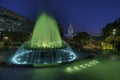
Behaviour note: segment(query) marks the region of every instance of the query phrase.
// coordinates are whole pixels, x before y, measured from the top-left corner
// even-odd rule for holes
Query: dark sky
[[[0,6],[7,8],[15,12],[27,17],[35,22],[40,12],[45,11],[53,15],[58,22],[64,25],[64,29],[65,31],[68,27],[69,23],[73,22],[72,23],[74,28],[74,31],[86,31],[90,33],[93,32],[98,32],[108,23],[110,23],[114,21],[118,18],[120,18],[120,0],[0,0]]]

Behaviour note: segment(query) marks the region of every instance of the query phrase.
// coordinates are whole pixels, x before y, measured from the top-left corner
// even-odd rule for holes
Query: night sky
[[[120,0],[0,0],[0,6],[7,8],[15,12],[27,17],[32,20],[35,22],[40,12],[45,11],[53,15],[57,21],[59,23],[63,25],[64,26],[64,30],[67,32],[68,25],[72,22],[74,29],[75,32],[79,30],[80,31],[86,31],[90,33],[93,32],[98,32],[108,23],[110,23],[114,21],[119,18],[120,18]]]

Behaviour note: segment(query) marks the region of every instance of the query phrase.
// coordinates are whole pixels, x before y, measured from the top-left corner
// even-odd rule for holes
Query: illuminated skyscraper
[[[71,22],[68,28],[68,33],[69,37],[73,37],[73,27]]]

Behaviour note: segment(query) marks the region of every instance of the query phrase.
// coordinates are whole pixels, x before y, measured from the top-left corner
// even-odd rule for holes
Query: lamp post
[[[116,31],[116,29],[113,29],[113,34],[115,37]]]
[[[113,49],[115,49],[115,41],[116,29],[113,29],[113,33],[112,31],[114,37],[113,42]]]
[[[8,37],[6,35],[4,38],[3,36],[4,40],[8,40]]]

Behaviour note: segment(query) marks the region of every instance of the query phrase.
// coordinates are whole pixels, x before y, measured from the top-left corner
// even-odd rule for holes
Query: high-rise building
[[[69,37],[73,37],[73,27],[71,22],[68,28],[68,33]]]
[[[33,24],[34,24],[32,21],[27,18],[16,13],[12,11],[2,7],[0,7],[0,30],[5,31],[3,30],[7,31],[20,32],[28,33],[31,32],[33,28]]]
[[[1,35],[0,40],[1,40],[5,39],[3,38],[6,37],[12,41],[21,41],[22,39],[23,38],[32,32],[34,23],[32,21],[27,18],[16,13],[12,11],[2,7],[0,7],[0,37]]]

